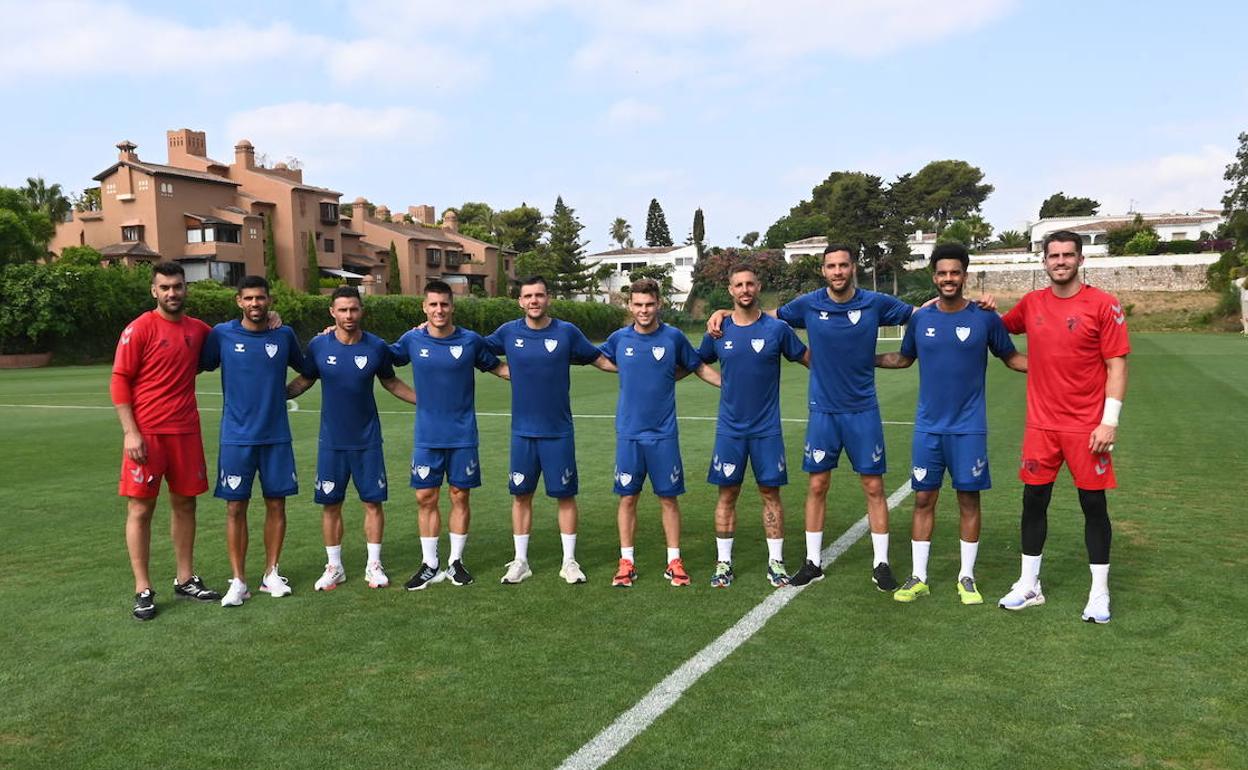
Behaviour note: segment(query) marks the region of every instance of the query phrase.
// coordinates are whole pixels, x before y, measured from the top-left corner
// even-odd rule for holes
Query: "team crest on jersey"
[[[516,338],[514,342],[514,347],[519,348],[524,348],[524,340],[521,338]]]
[[[362,370],[367,365],[368,361],[368,356],[354,356],[354,362],[358,368]]]
[[[328,355],[326,358],[326,365],[336,365],[337,361],[335,355]]]
[[[524,474],[517,472],[512,472],[510,476],[513,486],[519,487],[523,482],[526,478]]]
[[[658,361],[662,360],[666,351],[665,347],[657,346],[651,346],[652,354],[655,360]]]
[[[1065,320],[1066,325],[1069,331],[1073,332],[1078,324],[1079,320],[1076,316],[1068,316]]]
[[[861,310],[851,310],[847,312],[847,316],[850,322],[855,325],[859,322],[861,315]]]
[[[455,360],[461,358],[463,351],[463,347],[459,345],[449,347],[450,353]]]
[[[927,474],[927,469],[924,467],[920,467],[916,466],[912,468],[912,470],[914,479],[919,482],[922,482],[925,478]]]
[[[959,340],[965,342],[969,338],[971,331],[970,327],[957,326],[959,327],[955,327],[955,334]]]
[[[761,338],[755,338],[751,340],[751,346],[756,353],[760,353],[765,346],[765,339]]]
[[[233,490],[237,490],[242,480],[240,475],[226,475],[225,479],[226,485]]]
[[[234,346],[234,352],[241,353],[245,352],[245,344],[240,342],[236,342]]]
[[[266,353],[269,358],[274,358],[278,350],[278,345],[274,343],[266,343],[264,347]]]
[[[553,353],[558,346],[558,340],[549,338],[544,340],[544,345],[547,351]]]
[[[413,468],[413,472],[422,480],[427,478],[430,472],[430,466],[426,465],[415,465]]]
[[[732,463],[724,463],[722,466],[723,477],[727,478],[731,478],[735,471],[737,466]]]

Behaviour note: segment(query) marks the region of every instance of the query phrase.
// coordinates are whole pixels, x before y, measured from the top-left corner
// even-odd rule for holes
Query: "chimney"
[[[357,197],[352,203],[352,227],[358,231],[363,227],[363,224],[367,219],[368,214],[367,209],[367,200],[362,197]]]
[[[253,169],[255,166],[255,152],[254,147],[250,141],[246,139],[242,139],[234,146],[235,154],[235,164],[244,169]]]
[[[138,162],[139,160],[136,151],[137,145],[128,140],[123,140],[116,145],[119,151],[119,161]]]
[[[376,218],[384,222],[391,222],[391,213],[387,206],[380,205],[375,208],[375,214]]]
[[[430,205],[421,205],[419,206],[408,206],[408,212],[417,223],[431,225],[435,223],[435,215],[434,208]]]
[[[458,233],[458,218],[456,212],[452,209],[447,209],[443,215],[443,227],[452,232]]]
[[[206,158],[206,132],[183,129],[167,131],[168,165],[185,167],[185,162],[188,157]],[[192,167],[198,167],[202,164],[191,164]]]

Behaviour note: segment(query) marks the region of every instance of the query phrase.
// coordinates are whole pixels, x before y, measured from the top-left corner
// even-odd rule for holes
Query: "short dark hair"
[[[1048,234],[1044,239],[1042,245],[1042,255],[1047,255],[1048,246],[1053,242],[1074,243],[1077,255],[1082,256],[1082,248],[1083,242],[1081,237],[1077,234],[1068,230],[1060,230]]]
[[[541,283],[545,291],[549,294],[549,285],[545,277],[539,274],[535,274],[521,279],[516,284],[522,288],[526,286]]]
[[[453,300],[453,291],[450,285],[444,281],[435,279],[426,283],[423,294],[427,295],[431,293],[451,295]]]
[[[185,279],[185,271],[183,267],[180,263],[173,261],[162,261],[153,265],[153,282],[156,275],[161,275],[167,277],[180,277]]]
[[[732,276],[738,273],[747,271],[752,273],[757,277],[758,273],[755,267],[749,263],[741,262],[731,266],[728,272],[728,276],[730,280]]]
[[[963,244],[954,242],[938,243],[934,248],[931,255],[929,263],[931,268],[935,270],[938,261],[946,259],[955,259],[959,261],[964,272],[969,268],[969,253],[967,249]]]
[[[267,296],[270,290],[269,284],[263,276],[255,275],[246,275],[241,281],[237,289],[237,294],[241,295],[242,291],[246,289],[263,288]]]
[[[349,285],[340,285],[334,289],[330,296],[330,301],[331,307],[338,298],[352,298],[360,302],[361,306],[364,304],[357,288]]]
[[[656,298],[656,301],[660,296],[660,287],[657,281],[651,278],[642,278],[635,281],[630,285],[629,290],[630,294],[640,293],[650,295]]]
[[[824,250],[822,254],[826,257],[827,254],[839,251],[845,251],[850,255],[851,261],[855,260],[857,253],[857,248],[841,242],[830,242]]]

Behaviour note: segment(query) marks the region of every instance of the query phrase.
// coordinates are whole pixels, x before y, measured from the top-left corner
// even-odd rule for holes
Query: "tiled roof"
[[[140,170],[151,175],[158,175],[178,177],[213,183],[223,184],[237,187],[239,183],[217,175],[170,166],[144,162],[124,161],[119,161],[92,178],[96,181],[101,181],[123,165]]]
[[[107,257],[130,256],[159,258],[159,253],[152,250],[143,242],[126,242],[111,244],[100,249],[101,255]]]

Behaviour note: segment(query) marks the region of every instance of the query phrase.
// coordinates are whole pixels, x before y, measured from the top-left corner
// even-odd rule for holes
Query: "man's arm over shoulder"
[[[379,377],[380,384],[389,392],[397,398],[410,404],[416,405],[416,395],[412,387],[393,374],[389,377]]]

